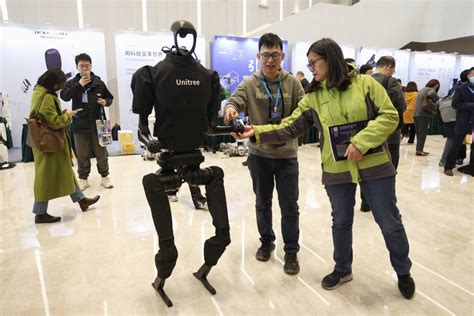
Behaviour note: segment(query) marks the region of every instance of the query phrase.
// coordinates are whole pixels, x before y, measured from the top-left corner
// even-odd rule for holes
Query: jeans
[[[78,165],[78,174],[80,179],[87,179],[89,175],[91,167],[90,156],[90,151],[92,147],[92,149],[96,157],[98,173],[103,177],[109,176],[108,153],[106,147],[102,147],[99,143],[97,134],[93,132],[90,132],[86,134],[74,133],[74,137],[76,150],[76,154]]]
[[[456,165],[456,160],[458,159],[459,153],[462,148],[464,139],[465,139],[465,135],[460,135],[456,134],[453,139],[451,149],[450,149],[446,158],[445,170],[449,169],[453,169]],[[473,155],[472,150],[471,151],[471,163],[473,158]],[[471,144],[471,150],[472,146]]]
[[[48,205],[49,201],[45,201],[43,202],[34,202],[33,207],[33,213],[36,214],[46,214],[47,212]],[[80,187],[76,186],[75,190],[76,191],[69,195],[74,203],[79,201],[83,199],[85,197],[83,193],[79,188]]]
[[[446,164],[448,155],[451,149],[453,144],[454,138],[452,138],[448,137],[445,144],[440,162],[443,162],[441,163]]]
[[[250,154],[248,158],[248,166],[252,178],[253,190],[256,195],[256,213],[258,230],[261,237],[260,240],[264,245],[273,242],[276,238],[272,226],[272,200],[274,183],[276,186],[281,213],[281,228],[283,239],[285,253],[297,253],[300,247],[298,243],[299,235],[299,208],[297,203],[299,192],[298,182],[299,172],[297,158],[273,159]]]
[[[395,176],[385,178],[365,181],[358,183],[371,208],[374,217],[382,232],[386,246],[389,251],[391,263],[397,274],[404,275],[409,273],[412,264],[408,256],[409,250],[409,246],[406,234],[399,211],[396,205],[395,186]],[[352,259],[353,255],[352,244],[352,231],[354,212],[356,185],[354,182],[334,185],[326,185],[325,188],[331,202],[333,223],[332,228],[334,251],[333,258],[335,262],[335,271],[348,272],[352,270]]]

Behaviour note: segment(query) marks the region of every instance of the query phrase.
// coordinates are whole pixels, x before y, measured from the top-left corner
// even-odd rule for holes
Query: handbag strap
[[[46,94],[45,92],[42,96],[41,101],[39,104],[38,108],[37,109],[34,117],[37,117],[39,113],[40,107],[41,109],[42,104],[44,101]]]
[[[37,118],[41,107],[43,103],[47,93],[44,93],[42,96],[40,104],[37,109],[34,117]],[[54,99],[55,107],[57,111],[58,115],[61,115],[61,111],[59,107],[59,105],[56,99]]]

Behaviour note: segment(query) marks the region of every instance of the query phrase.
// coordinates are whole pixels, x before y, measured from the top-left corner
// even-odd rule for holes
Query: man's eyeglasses
[[[311,71],[313,70],[314,64],[320,60],[325,59],[321,57],[322,58],[318,58],[312,61],[307,64],[307,68]]]
[[[270,57],[274,60],[276,60],[280,58],[281,57],[281,53],[277,52],[273,52],[275,53],[260,53],[260,57],[264,60],[268,60]]]

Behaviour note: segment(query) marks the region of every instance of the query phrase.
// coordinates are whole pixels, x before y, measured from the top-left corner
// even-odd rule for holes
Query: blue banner
[[[251,75],[259,69],[260,65],[256,56],[258,52],[258,44],[259,38],[247,38],[227,36],[215,36],[211,46],[211,69],[216,70],[221,77],[221,83],[224,87],[227,98],[234,92],[240,82],[247,77]],[[287,54],[288,45],[288,41],[283,41],[283,51],[286,56],[281,65],[284,70],[289,71],[289,54]]]

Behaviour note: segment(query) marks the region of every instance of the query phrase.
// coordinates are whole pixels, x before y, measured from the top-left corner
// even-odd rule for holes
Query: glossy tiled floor
[[[101,201],[85,214],[66,197],[50,202],[50,214],[63,216],[63,221],[55,224],[34,225],[32,213],[34,168],[32,163],[18,164],[16,168],[0,172],[0,315],[96,315],[143,314],[224,315],[361,314],[387,314],[472,315],[474,311],[473,251],[474,179],[456,172],[453,178],[440,173],[438,162],[444,141],[440,136],[429,137],[425,150],[433,153],[426,157],[415,157],[413,145],[402,145],[397,188],[399,204],[411,246],[412,272],[417,285],[417,293],[412,301],[401,298],[381,234],[370,213],[356,212],[354,228],[354,280],[334,291],[324,291],[320,285],[322,277],[333,269],[331,223],[329,203],[320,181],[319,150],[313,145],[305,145],[300,150],[300,201],[301,250],[299,256],[301,271],[296,277],[283,274],[281,237],[279,229],[279,209],[275,200],[275,226],[278,237],[276,251],[268,263],[257,262],[253,256],[259,244],[254,212],[254,200],[248,170],[240,164],[244,158],[229,158],[219,154],[206,154],[206,165],[219,165],[224,169],[231,230],[232,243],[208,278],[218,291],[212,297],[192,275],[203,262],[202,243],[214,231],[208,211],[194,211],[187,186],[182,189],[179,202],[172,204],[176,243],[180,254],[174,273],[167,281],[165,289],[175,305],[168,309],[150,285],[155,276],[154,255],[157,249],[156,235],[141,184],[142,176],[157,169],[155,162],[143,162],[139,156],[112,157],[110,161],[114,189],[106,190],[99,187],[100,178],[94,169],[90,179],[92,187],[84,192],[89,196],[101,193]]]

